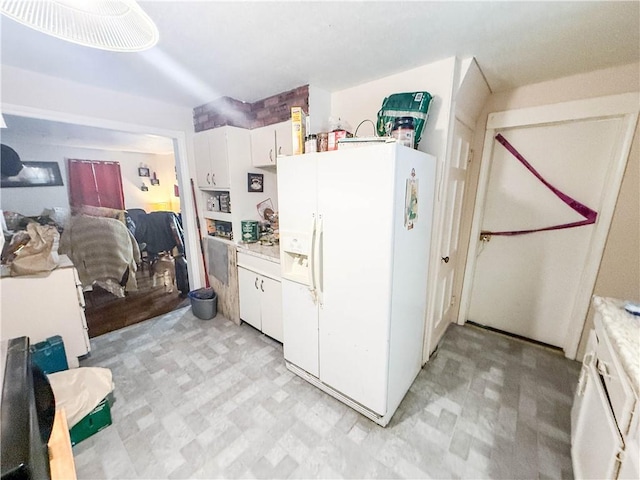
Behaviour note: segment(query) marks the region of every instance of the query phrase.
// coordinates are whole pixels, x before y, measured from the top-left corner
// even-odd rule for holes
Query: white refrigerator
[[[383,426],[388,423],[421,368],[436,165],[434,157],[395,143],[279,158],[277,168],[283,311],[284,356],[288,368],[300,376]]]

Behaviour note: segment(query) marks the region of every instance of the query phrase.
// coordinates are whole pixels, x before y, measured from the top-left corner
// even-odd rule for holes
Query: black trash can
[[[217,314],[217,295],[212,288],[201,288],[187,293],[190,300],[193,314],[200,319],[207,320],[214,318]]]

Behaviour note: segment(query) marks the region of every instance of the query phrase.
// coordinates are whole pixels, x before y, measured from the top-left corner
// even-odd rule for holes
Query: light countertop
[[[0,265],[0,277],[2,278],[11,277],[15,278],[44,277],[48,276],[52,272],[46,271],[35,274],[29,275],[25,275],[11,276],[11,265]],[[73,264],[67,255],[62,254],[58,256],[58,263],[54,270],[57,269],[67,268],[71,268],[74,266]]]
[[[629,379],[636,394],[640,394],[640,317],[633,315],[624,310],[624,306],[625,302],[615,299],[595,296],[593,302],[596,309],[601,315],[603,325],[611,341],[612,346],[618,354],[623,368]]]
[[[237,246],[237,251],[258,257],[270,261],[278,263],[280,262],[280,256],[279,245],[268,246],[266,245],[262,245],[259,243],[239,243]]]

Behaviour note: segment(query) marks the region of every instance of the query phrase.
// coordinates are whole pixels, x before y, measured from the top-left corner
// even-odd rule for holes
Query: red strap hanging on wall
[[[482,231],[481,235],[513,236],[538,232],[564,229],[582,226],[595,223],[597,216],[597,212],[588,207],[557,189],[541,176],[537,170],[500,134],[497,134],[495,138],[502,145],[553,193],[572,209],[583,217],[584,220],[541,228],[525,230],[504,231],[498,232],[486,231]]]

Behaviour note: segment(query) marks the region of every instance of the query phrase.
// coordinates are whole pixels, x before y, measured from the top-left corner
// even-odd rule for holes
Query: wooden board
[[[219,242],[225,245],[227,249],[228,264],[227,265],[227,283],[224,283],[212,275],[209,275],[210,284],[218,296],[217,311],[224,316],[238,325],[240,325],[239,298],[238,276],[237,269],[237,255],[236,246],[234,243],[209,237],[205,242]],[[207,256],[212,249],[207,248]],[[208,259],[208,264],[211,264]]]
[[[76,480],[76,475],[75,466],[70,438],[68,425],[64,409],[56,410],[52,432],[48,443],[51,475],[51,480]]]

